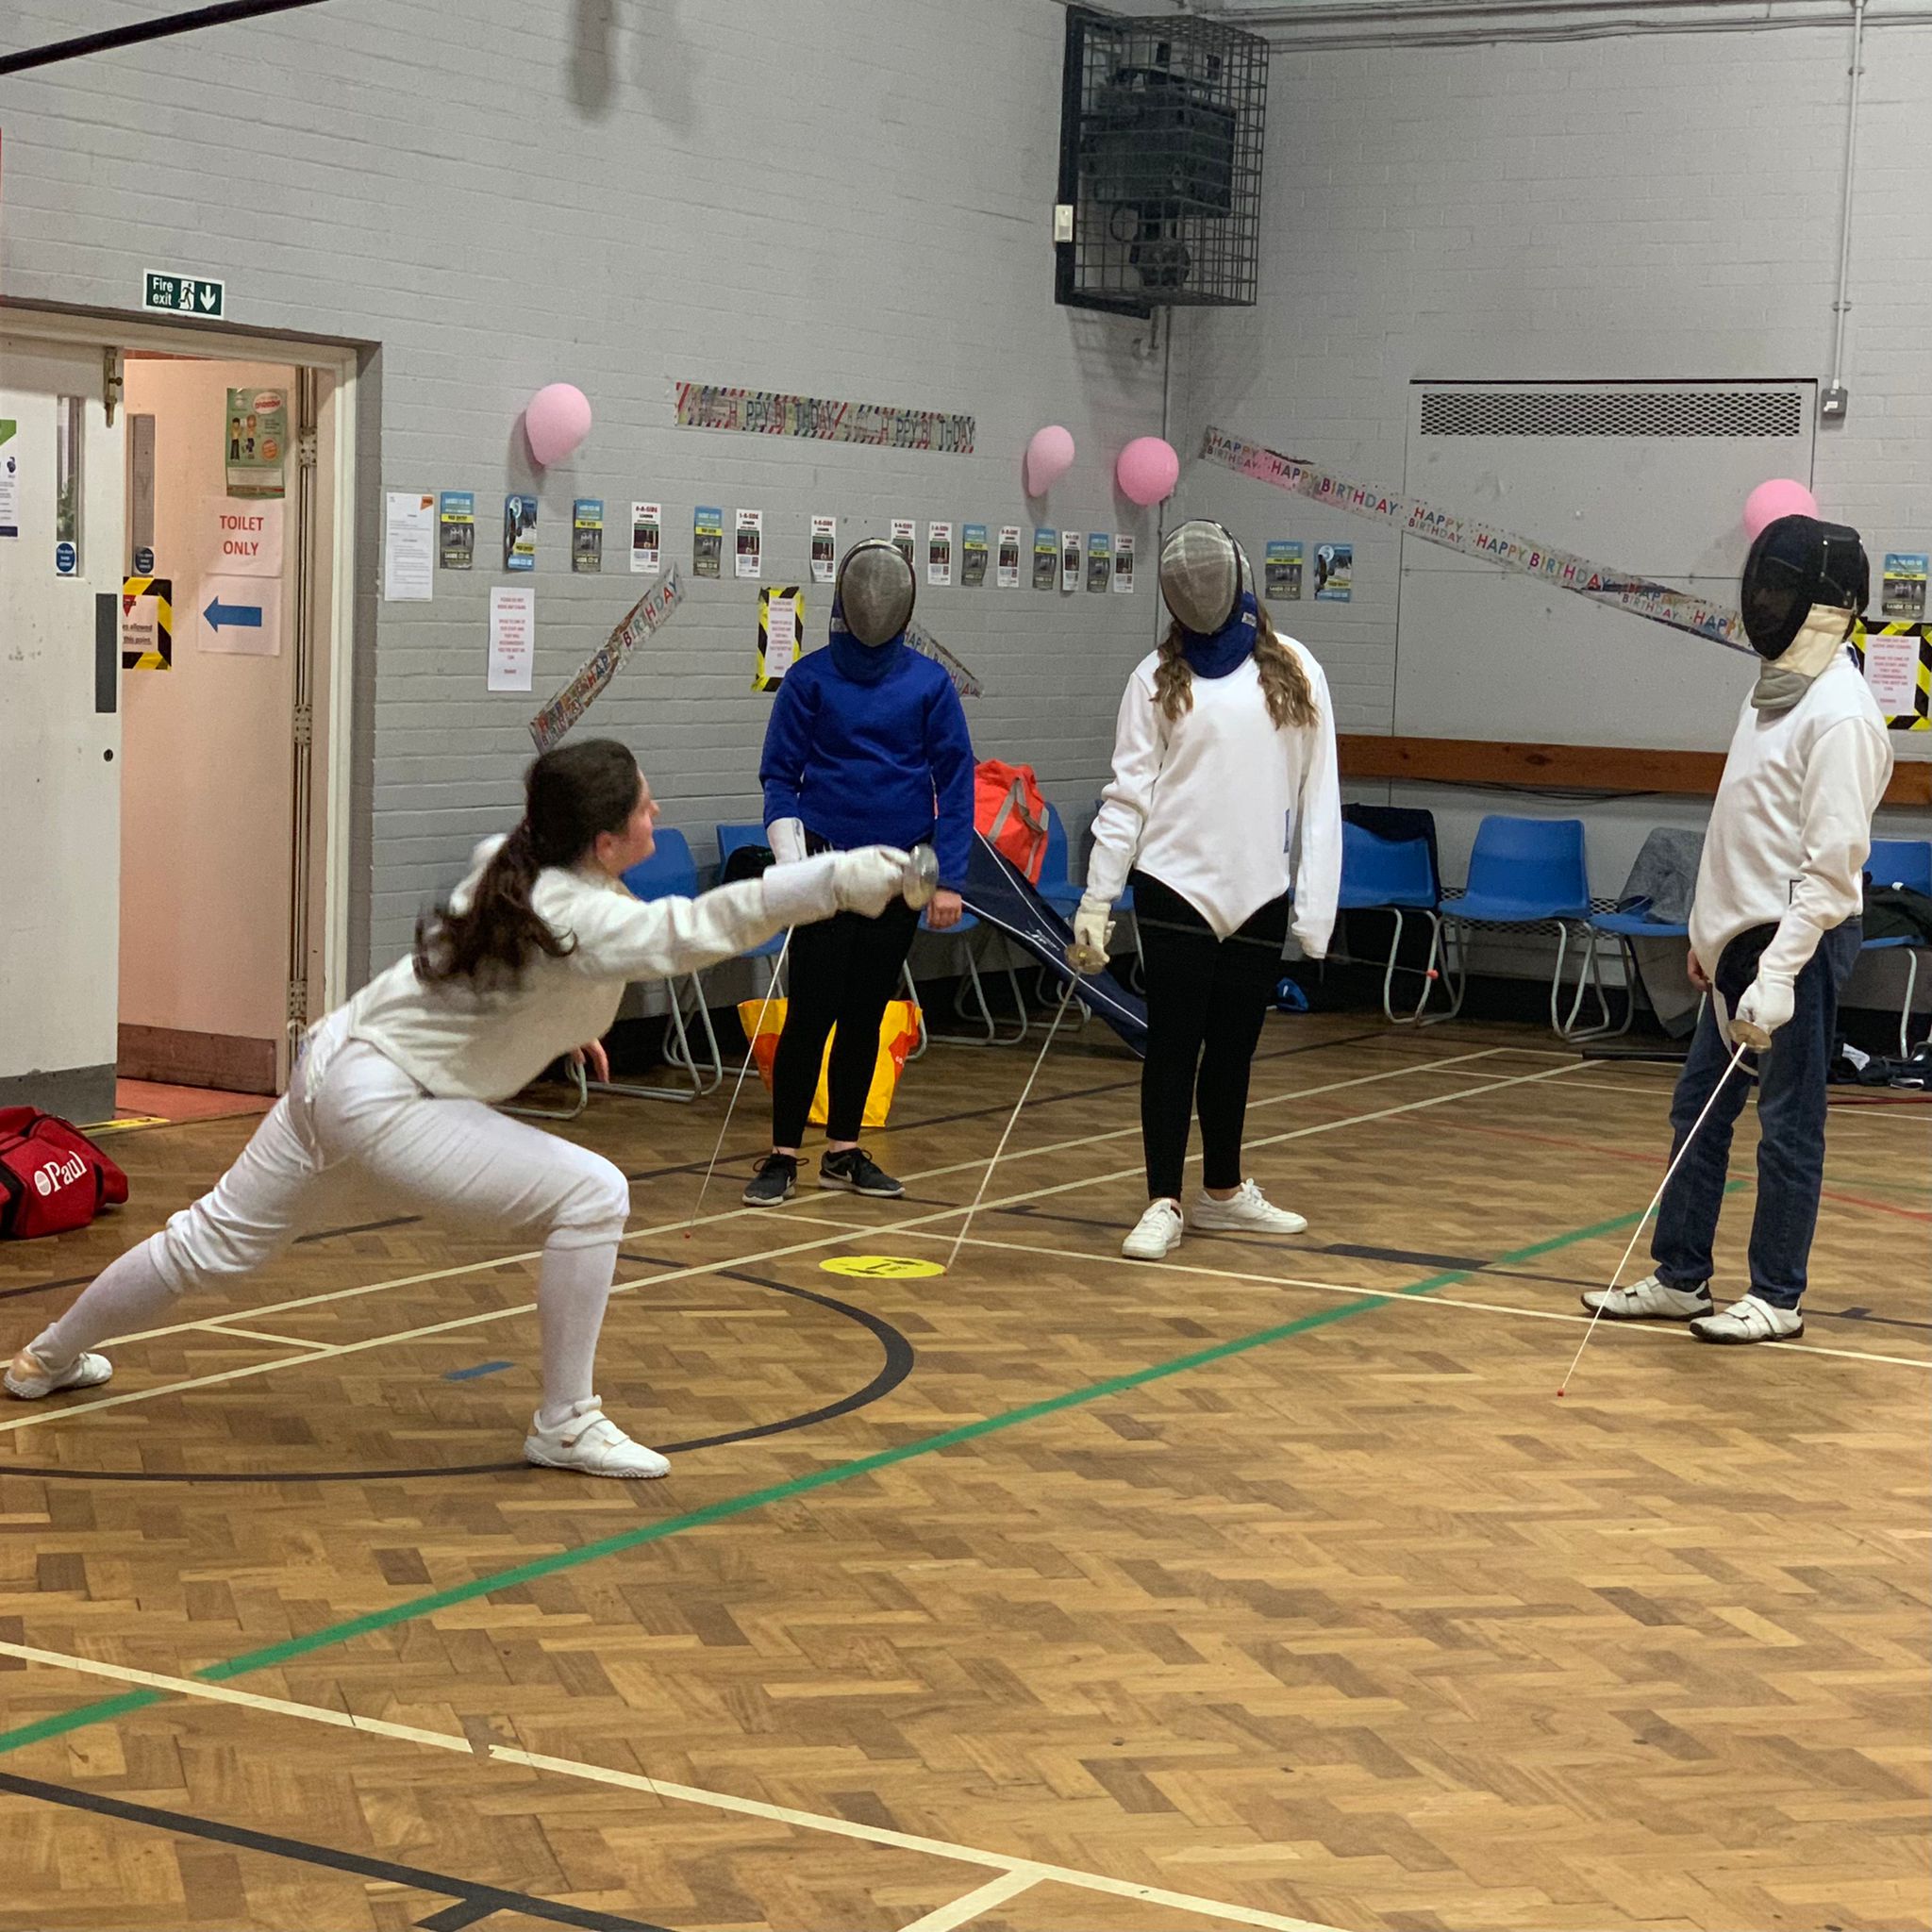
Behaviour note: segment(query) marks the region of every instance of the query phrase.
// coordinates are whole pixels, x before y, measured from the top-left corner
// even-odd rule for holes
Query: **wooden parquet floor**
[[[1285,1242],[1191,1237],[1161,1266],[1123,1262],[1117,1241],[1141,1202],[1133,1064],[1093,1038],[1058,1041],[955,1267],[939,1279],[851,1278],[820,1268],[839,1254],[945,1257],[1033,1057],[938,1048],[910,1069],[878,1155],[909,1183],[896,1204],[813,1192],[765,1214],[735,1205],[762,1112],[753,1098],[701,1223],[685,1227],[723,1101],[683,1111],[610,1098],[570,1129],[639,1176],[599,1375],[610,1411],[675,1454],[669,1479],[630,1487],[524,1469],[517,1455],[535,1392],[534,1257],[357,1197],[225,1306],[195,1303],[118,1348],[110,1388],[0,1413],[0,1926],[81,1932],[658,1926],[675,1932],[1139,1932],[1229,1924],[1383,1932],[1931,1926],[1927,1398],[1932,1382],[1932,1108],[1838,1108],[1803,1343],[1700,1349],[1680,1332],[1600,1328],[1564,1401],[1555,1391],[1582,1334],[1576,1292],[1607,1277],[1661,1172],[1669,1068],[1578,1062],[1532,1031],[1453,1025],[1416,1035],[1334,1016],[1269,1022],[1250,1120],[1252,1171],[1311,1226]],[[27,1335],[94,1269],[209,1183],[251,1124],[218,1120],[122,1135],[133,1201],[83,1235],[0,1253],[0,1314]],[[1722,1245],[1723,1293],[1739,1292],[1753,1188],[1746,1114]]]

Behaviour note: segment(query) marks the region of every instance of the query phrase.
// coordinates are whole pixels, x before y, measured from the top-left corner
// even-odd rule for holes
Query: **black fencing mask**
[[[1790,648],[1814,608],[1824,606],[1845,612],[1844,635],[1849,636],[1855,620],[1863,610],[1871,590],[1869,561],[1857,530],[1801,515],[1782,517],[1767,525],[1752,545],[1740,582],[1740,608],[1745,630],[1754,648],[1767,660],[1776,660]]]

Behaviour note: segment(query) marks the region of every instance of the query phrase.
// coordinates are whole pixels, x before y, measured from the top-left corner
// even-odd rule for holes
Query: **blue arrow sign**
[[[262,625],[262,609],[260,606],[249,607],[223,605],[217,595],[207,608],[204,615],[210,627],[219,632],[225,625],[233,627],[260,628]]]

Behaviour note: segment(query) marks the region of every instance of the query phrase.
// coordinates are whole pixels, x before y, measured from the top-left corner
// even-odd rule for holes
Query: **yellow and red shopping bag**
[[[918,1043],[920,1033],[919,1010],[910,1001],[897,1000],[888,1003],[881,1023],[877,1058],[861,1121],[866,1130],[884,1126],[905,1060]],[[740,1003],[739,1014],[767,1090],[772,1086],[774,1062],[789,1005],[780,997],[770,1001],[749,1000]],[[828,1120],[827,1067],[836,1027],[828,1041],[808,1118],[811,1124],[822,1125]]]

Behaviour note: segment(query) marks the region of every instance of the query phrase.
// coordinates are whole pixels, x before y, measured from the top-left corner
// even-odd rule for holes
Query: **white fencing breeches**
[[[63,1362],[111,1336],[141,1330],[170,1299],[245,1274],[268,1261],[291,1240],[330,1171],[353,1167],[399,1204],[538,1241],[545,1252],[539,1305],[545,1347],[545,1408],[591,1395],[591,1361],[629,1207],[628,1182],[613,1162],[473,1100],[431,1098],[406,1073],[367,1042],[341,1041],[325,1022],[286,1094],[265,1117],[241,1156],[210,1193],[173,1216],[161,1231],[110,1267],[33,1346],[45,1361]]]

